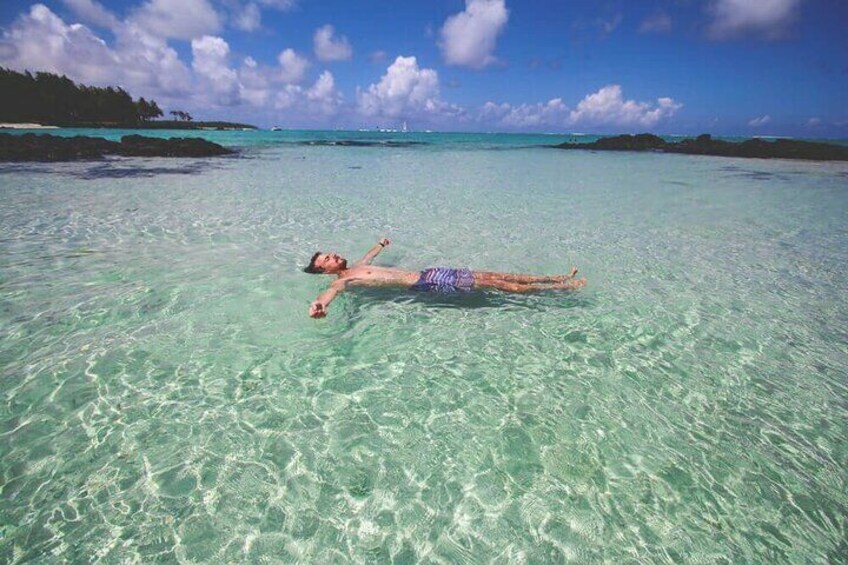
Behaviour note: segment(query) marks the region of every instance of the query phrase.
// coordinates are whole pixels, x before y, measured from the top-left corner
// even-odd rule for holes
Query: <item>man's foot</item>
[[[571,279],[578,273],[578,269],[576,267],[572,267],[571,271],[565,275],[559,275],[552,278],[559,282],[563,282],[567,281]]]
[[[583,279],[571,280],[567,280],[556,284],[552,286],[552,288],[570,290],[575,290],[581,288],[587,284],[587,280],[584,278]]]

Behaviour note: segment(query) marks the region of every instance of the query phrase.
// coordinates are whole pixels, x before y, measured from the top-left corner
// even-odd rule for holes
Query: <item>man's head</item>
[[[303,271],[313,274],[334,274],[347,269],[347,260],[339,255],[334,253],[326,253],[318,251],[313,255],[308,266]]]

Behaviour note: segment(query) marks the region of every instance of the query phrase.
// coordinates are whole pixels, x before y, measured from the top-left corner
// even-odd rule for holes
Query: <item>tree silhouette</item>
[[[189,122],[193,120],[193,117],[187,112],[179,110],[173,110],[168,112],[173,116],[175,120],[183,121],[187,121]]]
[[[141,97],[136,103],[129,94],[121,88],[78,85],[66,77],[44,72],[36,72],[35,77],[28,71],[21,73],[0,67],[0,122],[33,122],[60,125],[90,124],[131,126],[163,116],[162,111],[154,100],[148,101]]]
[[[148,101],[141,97],[136,103],[138,119],[142,121],[148,121],[157,117],[161,117],[163,114],[161,110],[158,106],[155,101]]]

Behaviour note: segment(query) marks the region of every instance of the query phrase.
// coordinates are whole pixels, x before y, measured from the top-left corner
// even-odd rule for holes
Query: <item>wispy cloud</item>
[[[62,0],[83,22],[96,26],[111,29],[118,29],[121,24],[120,20],[112,13],[101,4],[93,0]]]
[[[665,13],[658,13],[644,19],[641,23],[638,30],[639,32],[644,34],[655,33],[666,33],[671,31],[673,25],[671,17]]]
[[[138,26],[150,35],[166,38],[172,38],[189,40],[206,35],[217,33],[222,27],[221,18],[212,5],[206,0],[149,0],[134,10],[130,18],[131,23]]]
[[[261,10],[257,4],[251,2],[245,5],[238,5],[234,6],[231,21],[232,25],[237,29],[244,31],[255,31],[261,27]]]
[[[331,25],[327,24],[316,30],[313,38],[315,55],[321,61],[336,61],[349,60],[352,56],[352,48],[346,36],[335,37],[335,28]]]
[[[784,37],[796,19],[800,0],[714,0],[706,7],[712,19],[708,28],[708,34],[712,39],[721,40],[755,36],[770,39],[776,39]]]
[[[748,123],[749,126],[754,127],[760,127],[765,125],[772,121],[770,115],[764,115],[762,116],[751,119]]]
[[[497,104],[493,102],[487,102],[480,110],[478,118],[481,122],[495,124],[500,127],[512,129],[533,129],[543,127],[561,127],[567,124],[568,116],[568,108],[561,98],[554,98],[545,103],[512,105],[505,103]]]

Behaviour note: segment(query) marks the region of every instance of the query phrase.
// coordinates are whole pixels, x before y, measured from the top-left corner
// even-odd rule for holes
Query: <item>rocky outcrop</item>
[[[205,157],[231,154],[235,152],[220,145],[200,138],[173,138],[167,139],[153,138],[136,135],[128,135],[121,138],[120,156],[150,156],[173,157]]]
[[[591,143],[565,143],[553,146],[560,149],[584,149],[606,151],[651,151],[686,154],[723,156],[749,158],[771,158],[816,160],[820,161],[841,160],[848,161],[848,146],[786,139],[779,139],[772,141],[766,141],[762,139],[752,139],[737,143],[714,139],[708,134],[701,135],[696,138],[689,138],[676,142],[668,142],[655,135],[649,134],[625,135],[603,138]]]
[[[130,135],[122,137],[120,142],[86,136],[64,137],[31,134],[17,135],[0,133],[0,161],[43,161],[66,161],[99,159],[108,155],[150,157],[205,157],[227,155],[236,152],[218,144],[199,138],[176,138],[164,139]]]

